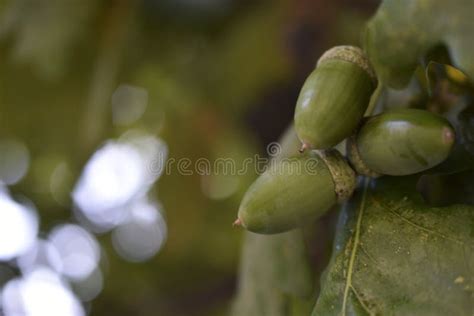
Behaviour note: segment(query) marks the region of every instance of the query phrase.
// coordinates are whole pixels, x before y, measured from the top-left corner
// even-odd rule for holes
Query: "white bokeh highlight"
[[[137,150],[130,145],[113,142],[109,142],[95,153],[87,164],[80,179],[73,192],[73,200],[78,207],[91,222],[99,226],[106,228],[111,228],[119,223],[124,216],[117,209],[122,206],[137,195],[143,190],[143,180],[145,177],[145,169],[142,165],[142,160]]]
[[[27,251],[16,259],[16,264],[24,275],[40,267],[52,269],[59,272],[62,268],[62,264],[60,255],[58,251],[49,241],[42,239],[38,239]]]
[[[21,180],[26,174],[29,168],[30,162],[30,157],[29,152],[25,144],[17,140],[11,139],[0,140],[0,182],[3,182],[4,184],[11,185],[15,184]]]
[[[87,163],[79,180],[76,184],[72,194],[74,203],[80,213],[78,217],[84,217],[86,221],[92,224],[94,231],[105,232],[124,222],[128,215],[128,209],[127,205],[144,196],[162,173],[167,155],[167,147],[165,143],[156,137],[138,132],[128,132],[118,141],[109,141],[93,155]]]
[[[1,299],[3,312],[5,316],[18,316],[22,315],[33,316],[84,316],[85,312],[80,302],[74,295],[67,284],[53,271],[45,268],[39,268],[22,277],[14,279],[8,282],[1,293]]]
[[[34,245],[38,232],[38,218],[34,210],[27,207],[13,200],[6,191],[0,190],[0,261],[8,261],[26,252],[31,247]]]
[[[64,224],[54,228],[49,235],[48,240],[54,248],[59,256],[59,264],[55,264],[57,272],[72,280],[82,280],[87,278],[97,269],[100,259],[100,247],[94,236],[80,226],[72,224]],[[51,262],[56,258],[49,258]]]
[[[114,248],[120,256],[129,261],[138,262],[147,260],[154,256],[161,248],[165,241],[167,236],[167,228],[166,223],[160,211],[160,206],[145,199],[142,199],[133,204],[130,209],[130,214],[126,221],[112,231],[112,240]]]

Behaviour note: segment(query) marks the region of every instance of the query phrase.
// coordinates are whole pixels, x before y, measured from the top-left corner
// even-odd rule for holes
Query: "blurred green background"
[[[4,194],[35,212],[39,223],[38,236],[43,240],[53,240],[51,233],[66,223],[76,224],[91,232],[89,237],[97,239],[101,249],[97,268],[103,281],[84,284],[81,279],[61,276],[89,315],[226,315],[235,291],[242,232],[231,227],[242,195],[256,175],[253,169],[243,175],[182,175],[175,169],[154,177],[133,194],[119,187],[130,167],[128,158],[102,161],[106,165],[126,169],[105,182],[88,182],[85,167],[100,153],[127,150],[131,138],[143,145],[147,163],[156,162],[152,157],[164,152],[169,160],[231,158],[239,164],[256,154],[264,156],[267,144],[276,140],[292,119],[294,105],[303,81],[313,68],[319,55],[331,46],[342,44],[359,44],[359,36],[365,20],[376,10],[377,1],[283,0],[279,1],[193,0],[42,0],[0,0],[0,180],[4,182]],[[140,224],[120,230],[127,222],[120,220],[104,228],[91,225],[81,212],[80,179],[85,183],[94,183],[91,189],[98,199],[112,190],[122,201],[113,207],[122,208],[139,198],[151,201],[154,225],[159,217],[159,234],[140,234]],[[28,275],[19,255],[0,258],[0,287]],[[0,232],[0,243],[9,243],[8,234]],[[51,265],[36,254],[35,264]],[[149,244],[152,249],[140,254],[140,246]],[[100,172],[92,168],[89,177],[97,177]],[[152,244],[156,236],[164,240],[158,244]],[[8,311],[3,297],[3,312],[8,316]],[[144,170],[157,173],[148,164]],[[93,273],[87,277],[93,281],[98,276]]]

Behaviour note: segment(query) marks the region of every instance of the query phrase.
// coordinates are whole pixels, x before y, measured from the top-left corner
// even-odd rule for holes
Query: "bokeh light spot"
[[[54,228],[49,236],[49,240],[59,254],[61,262],[59,272],[65,276],[73,280],[81,280],[87,278],[97,268],[100,257],[100,248],[95,238],[88,232],[80,226],[71,224],[66,224]]]
[[[35,242],[38,231],[38,217],[34,211],[15,201],[4,191],[0,191],[0,260],[9,260],[20,255],[29,249]]]
[[[112,240],[114,248],[120,256],[129,261],[136,262],[143,261],[149,259],[159,251],[166,239],[167,235],[167,229],[165,221],[160,212],[158,206],[144,199],[136,202],[132,205],[130,215],[126,222],[115,228],[112,234]]]
[[[138,120],[143,114],[145,112],[148,100],[148,94],[146,90],[142,88],[130,85],[123,84],[116,89],[112,96],[112,115],[113,123],[117,125],[128,125]]]
[[[78,219],[90,225],[95,232],[103,232],[111,229],[122,223],[128,215],[128,204],[144,196],[163,171],[168,150],[166,144],[161,140],[151,135],[135,131],[129,131],[121,137],[119,141],[109,141],[93,155],[86,165],[82,174],[72,193],[73,200],[78,210]]]
[[[58,251],[51,243],[46,240],[38,239],[33,246],[28,249],[24,254],[17,258],[17,264],[24,275],[40,267],[50,268],[56,271],[60,271],[62,267],[61,257]]]
[[[6,316],[17,316],[21,315],[36,316],[81,316],[85,315],[83,307],[66,284],[62,281],[58,275],[51,270],[43,268],[35,270],[23,277],[11,280],[7,283],[2,292],[1,298],[3,311]]]
[[[127,144],[122,144],[114,142],[109,142],[95,153],[87,164],[81,177],[73,192],[73,200],[86,217],[93,223],[97,225],[110,228],[119,223],[123,216],[116,209],[122,206],[135,196],[142,192],[145,175],[145,168],[142,164],[141,158],[136,149]]]
[[[20,181],[24,177],[27,172],[30,163],[30,159],[29,152],[26,146],[21,142],[16,140],[10,139],[0,140],[0,181],[8,185],[12,185]]]

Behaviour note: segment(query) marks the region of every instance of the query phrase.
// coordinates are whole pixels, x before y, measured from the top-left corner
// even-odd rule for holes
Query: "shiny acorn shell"
[[[308,77],[301,90],[296,106],[294,118],[296,131],[300,140],[305,148],[320,149],[329,149],[351,135],[358,126],[369,104],[370,98],[376,87],[376,79],[373,71],[363,51],[357,47],[347,46],[337,46],[326,52],[319,60],[316,68]]]
[[[355,173],[348,165],[340,154],[336,150],[325,153],[319,153],[311,151],[293,158],[283,159],[271,165],[250,187],[246,193],[240,206],[236,223],[253,232],[264,234],[271,234],[283,232],[302,226],[317,218],[326,212],[339,200],[348,199],[354,190],[356,183]]]
[[[449,155],[455,140],[455,131],[445,118],[428,111],[416,109],[399,109],[380,114],[367,119],[355,136],[348,141],[348,153],[351,163],[358,173],[374,177],[378,175],[388,175],[399,176],[413,174],[432,168],[445,160]]]

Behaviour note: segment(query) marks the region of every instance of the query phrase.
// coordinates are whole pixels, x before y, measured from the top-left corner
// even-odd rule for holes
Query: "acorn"
[[[305,81],[297,101],[294,118],[296,131],[302,144],[301,151],[307,148],[318,149],[329,149],[351,135],[358,126],[370,102],[370,98],[377,86],[376,76],[367,58],[361,49],[353,46],[336,46],[323,54],[318,61],[316,68]]]
[[[303,155],[293,158],[283,159],[273,164],[250,186],[243,199],[238,212],[238,218],[234,224],[242,226],[252,232],[264,234],[272,234],[284,232],[302,226],[319,217],[331,208],[336,202],[346,200],[351,196],[356,184],[356,175],[338,151],[331,150],[326,152],[309,151]]]
[[[372,177],[383,175],[399,176],[413,174],[432,168],[445,160],[451,152],[455,139],[454,129],[446,119],[429,111],[416,109],[399,109],[383,113],[369,118],[361,127],[355,136],[351,137],[347,143],[347,151],[351,165],[360,174]]]

